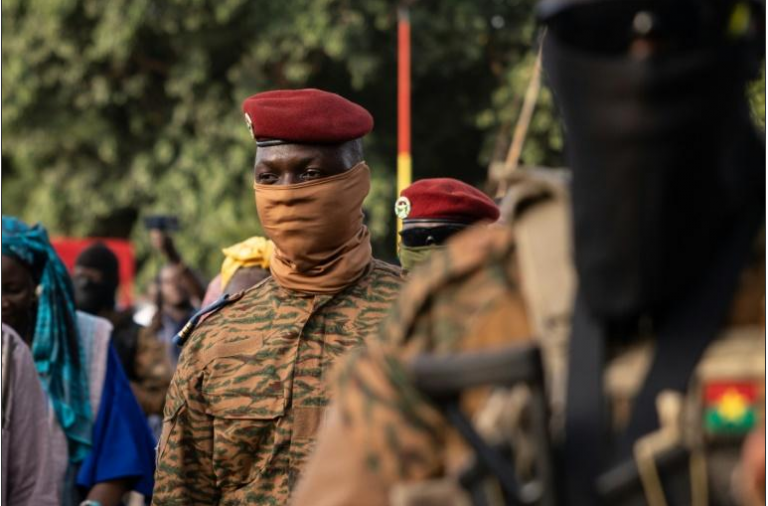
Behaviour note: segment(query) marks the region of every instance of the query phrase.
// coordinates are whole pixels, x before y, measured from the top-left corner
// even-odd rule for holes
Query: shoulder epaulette
[[[202,318],[217,311],[233,302],[237,301],[244,295],[245,291],[242,291],[235,294],[229,294],[225,293],[221,297],[211,304],[197,311],[188,321],[185,325],[173,338],[173,343],[177,346],[182,347],[192,332],[200,322]]]

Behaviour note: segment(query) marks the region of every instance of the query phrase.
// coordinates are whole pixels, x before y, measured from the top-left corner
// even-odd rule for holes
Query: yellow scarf
[[[223,249],[222,251],[225,256],[221,269],[221,286],[225,288],[238,269],[242,267],[250,267],[257,266],[263,269],[268,269],[270,265],[270,258],[273,254],[274,244],[266,238],[258,236],[254,236],[246,240]]]

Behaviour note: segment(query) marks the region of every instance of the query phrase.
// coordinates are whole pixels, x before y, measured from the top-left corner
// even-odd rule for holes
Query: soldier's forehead
[[[272,146],[258,147],[256,154],[256,163],[309,159],[321,157],[333,157],[340,156],[342,151],[342,147],[338,145],[330,146],[310,144],[280,144]]]

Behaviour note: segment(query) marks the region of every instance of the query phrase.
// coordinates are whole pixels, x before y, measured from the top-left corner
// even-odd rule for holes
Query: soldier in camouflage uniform
[[[395,205],[395,214],[403,222],[398,249],[398,256],[405,275],[417,265],[427,260],[433,252],[443,249],[445,242],[452,236],[476,223],[492,223],[499,219],[499,210],[494,201],[477,189],[461,181],[449,178],[421,179],[403,190]]]
[[[498,354],[510,343],[526,343],[533,335],[542,352],[552,414],[550,425],[558,473],[548,485],[557,492],[558,504],[735,504],[746,492],[733,484],[762,482],[737,466],[744,435],[760,426],[764,372],[764,233],[759,231],[765,210],[763,149],[751,126],[743,86],[756,72],[761,41],[759,5],[735,1],[668,2],[556,1],[541,3],[541,16],[548,24],[543,63],[564,116],[573,173],[569,192],[550,175],[519,174],[511,192],[513,216],[505,216],[509,228],[476,230],[460,235],[413,276],[383,327],[383,339],[349,358],[339,375],[337,393],[315,453],[294,496],[294,505],[472,504],[457,482],[472,456],[438,399],[428,398],[416,372],[426,357],[457,357],[486,349]],[[460,404],[489,443],[512,444],[518,483],[529,480],[525,459],[525,414],[510,392],[488,422],[495,394],[482,389],[464,392]],[[515,503],[536,502],[543,490],[520,487]],[[573,249],[579,282],[576,289],[569,262]],[[511,504],[513,497],[496,495],[488,504]],[[568,244],[569,218],[573,217],[574,245]]]
[[[221,299],[205,311],[206,317],[193,331],[198,315],[178,337],[186,342],[166,400],[153,505],[185,504],[285,504],[314,443],[314,437],[330,398],[325,379],[336,359],[371,338],[398,291],[401,282],[400,269],[372,258],[369,232],[363,224],[362,203],[371,185],[369,170],[362,158],[361,138],[373,128],[369,112],[337,95],[317,90],[271,91],[250,97],[243,106],[248,126],[257,143],[254,186],[260,222],[275,246],[269,278],[247,290]]]

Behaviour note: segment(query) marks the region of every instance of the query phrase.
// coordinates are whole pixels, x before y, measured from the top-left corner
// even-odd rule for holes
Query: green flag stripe
[[[743,416],[738,419],[734,420],[727,419],[721,415],[717,409],[711,408],[706,410],[705,415],[705,427],[708,432],[713,433],[743,433],[748,431],[755,425],[756,415],[754,408],[748,408]]]

